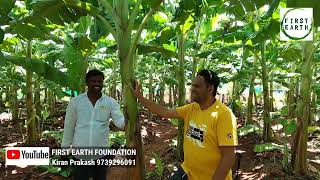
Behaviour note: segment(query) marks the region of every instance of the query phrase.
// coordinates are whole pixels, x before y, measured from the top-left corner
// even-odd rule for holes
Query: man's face
[[[200,76],[196,76],[193,81],[191,87],[191,98],[192,102],[195,102],[200,103],[205,101],[208,97],[212,95],[213,90],[213,86],[211,85],[207,85],[205,81],[204,77]]]
[[[93,76],[89,77],[89,78],[86,83],[86,84],[88,87],[88,91],[92,92],[99,93],[102,91],[103,84],[103,80],[104,80],[102,76],[98,75],[97,76]]]

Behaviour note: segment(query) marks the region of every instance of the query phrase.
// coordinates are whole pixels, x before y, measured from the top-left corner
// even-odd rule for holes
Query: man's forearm
[[[223,156],[212,178],[212,180],[224,180],[228,174],[230,169],[231,169],[234,163],[235,159],[235,157],[233,156],[229,157],[231,156]]]
[[[166,117],[166,113],[168,109],[160,105],[155,103],[152,101],[145,98],[141,96],[138,96],[137,98],[141,104],[153,113],[163,117]]]
[[[70,147],[72,144],[72,142],[74,134],[73,134],[74,132],[70,130],[66,130],[66,127],[63,132],[63,137],[61,145],[61,147]]]

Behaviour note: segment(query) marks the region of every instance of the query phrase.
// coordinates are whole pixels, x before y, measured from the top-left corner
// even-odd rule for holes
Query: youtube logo
[[[20,150],[7,150],[7,159],[20,159]]]
[[[6,147],[6,154],[5,165],[49,165],[50,158],[49,157],[50,153],[49,151],[49,147]]]

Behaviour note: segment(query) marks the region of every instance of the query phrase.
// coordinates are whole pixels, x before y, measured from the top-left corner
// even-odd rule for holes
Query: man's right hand
[[[158,104],[154,102],[143,97],[143,94],[141,90],[142,89],[139,84],[136,80],[134,80],[133,85],[133,87],[130,87],[132,94],[138,99],[140,103],[153,113],[165,118],[181,118],[177,112],[175,108],[169,109]]]

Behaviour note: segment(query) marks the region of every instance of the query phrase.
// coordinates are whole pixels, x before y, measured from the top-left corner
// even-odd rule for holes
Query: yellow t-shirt
[[[202,111],[199,104],[195,103],[176,108],[178,113],[184,120],[184,162],[182,163],[182,167],[188,176],[188,180],[211,180],[212,177],[220,161],[222,155],[219,149],[219,146],[238,146],[237,130],[236,119],[230,109],[220,101],[216,99],[216,102],[207,109]],[[232,172],[230,170],[225,180],[232,180]]]

